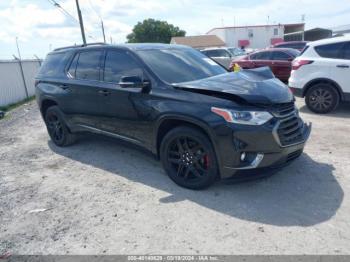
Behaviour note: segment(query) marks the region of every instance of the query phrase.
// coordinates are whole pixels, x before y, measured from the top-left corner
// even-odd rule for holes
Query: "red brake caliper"
[[[206,154],[203,159],[204,161],[204,166],[207,170],[209,167],[209,156],[210,155]]]

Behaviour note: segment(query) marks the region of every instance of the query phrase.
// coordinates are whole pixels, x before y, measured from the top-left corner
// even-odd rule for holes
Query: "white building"
[[[222,39],[226,44],[226,46],[239,47],[251,48],[256,49],[265,48],[273,44],[283,41],[285,34],[291,34],[289,33],[304,31],[304,23],[297,24],[285,24],[265,25],[245,26],[223,27],[215,28],[211,30],[206,34],[211,35],[215,35]]]

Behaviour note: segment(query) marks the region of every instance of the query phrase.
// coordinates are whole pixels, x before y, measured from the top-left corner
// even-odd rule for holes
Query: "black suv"
[[[235,177],[242,172],[252,170],[259,175],[268,167],[280,167],[299,156],[310,133],[311,127],[302,121],[294,104],[294,97],[287,87],[273,76],[270,70],[265,68],[230,73],[200,52],[186,46],[158,44],[134,44],[116,45],[92,44],[85,46],[76,46],[57,49],[49,53],[36,79],[36,98],[52,141],[58,146],[66,146],[74,142],[77,133],[86,131],[115,137],[146,148],[159,157],[170,178],[178,184],[188,188],[197,189],[207,187],[219,178]]]

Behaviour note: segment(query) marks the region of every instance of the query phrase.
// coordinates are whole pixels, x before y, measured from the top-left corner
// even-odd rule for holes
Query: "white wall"
[[[271,45],[271,38],[283,38],[284,33],[284,29],[283,25],[269,26],[247,27],[237,27],[219,28],[211,30],[208,34],[214,34],[221,38],[225,42],[227,46],[239,47],[238,44],[238,40],[249,40],[250,44],[248,48],[258,49],[265,48]],[[249,38],[249,30],[252,30],[253,36]],[[274,31],[275,27],[278,31],[278,35],[274,35]]]
[[[7,61],[0,61],[0,106],[5,106],[14,103],[18,102],[26,98],[26,94],[24,85],[23,80],[20,69],[19,62],[12,60]],[[29,96],[33,96],[35,94],[34,79],[37,73],[40,66],[38,60],[23,60],[22,65],[26,84]]]

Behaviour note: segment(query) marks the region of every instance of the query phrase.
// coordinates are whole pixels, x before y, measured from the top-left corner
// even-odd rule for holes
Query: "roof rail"
[[[57,51],[66,49],[75,48],[83,47],[87,46],[98,45],[107,45],[106,43],[100,42],[95,42],[97,43],[92,43],[77,45],[68,46],[54,49],[53,51]]]

